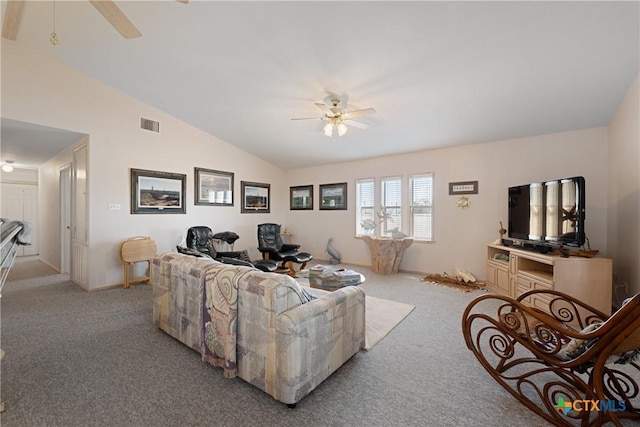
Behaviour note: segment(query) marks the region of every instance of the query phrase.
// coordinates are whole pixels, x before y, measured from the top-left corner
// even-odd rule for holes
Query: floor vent
[[[141,117],[140,120],[140,125],[141,129],[143,129],[159,133],[159,122],[148,119]]]

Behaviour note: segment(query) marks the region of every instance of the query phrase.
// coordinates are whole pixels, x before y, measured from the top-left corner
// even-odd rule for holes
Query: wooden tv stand
[[[612,259],[597,257],[591,258],[571,257],[565,258],[559,255],[547,254],[494,244],[489,244],[487,250],[486,283],[489,290],[495,293],[506,295],[514,298],[529,290],[536,289],[550,289],[565,293],[609,315],[612,310]],[[533,306],[542,309],[549,306],[549,300],[538,297],[526,302]]]

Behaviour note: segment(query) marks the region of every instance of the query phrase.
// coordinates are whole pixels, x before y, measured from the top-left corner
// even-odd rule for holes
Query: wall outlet
[[[121,209],[121,205],[118,203],[109,203],[108,206],[108,210],[113,211],[120,211]]]

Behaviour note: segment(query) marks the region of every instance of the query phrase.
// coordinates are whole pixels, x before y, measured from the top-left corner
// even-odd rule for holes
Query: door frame
[[[71,209],[72,205],[72,196],[71,183],[72,165],[69,163],[59,168],[59,196],[60,222],[59,226],[60,234],[60,273],[67,274],[71,272],[71,265],[72,261],[71,250],[71,241],[72,213]]]

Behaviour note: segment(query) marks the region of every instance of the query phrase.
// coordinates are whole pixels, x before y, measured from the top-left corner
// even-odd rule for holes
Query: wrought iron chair
[[[254,267],[263,271],[272,272],[276,270],[277,266],[276,262],[261,260],[253,263],[250,259],[247,251],[232,251],[222,252],[215,249],[213,242],[214,239],[220,239],[223,233],[213,234],[212,230],[206,226],[195,226],[188,229],[186,240],[187,248],[177,247],[179,253],[196,256],[202,256],[211,258],[224,263]],[[234,236],[228,235],[226,242],[231,244],[239,237],[234,233]]]
[[[631,298],[617,311],[609,316],[565,294],[555,291],[535,290],[524,293],[516,299],[492,294],[483,295],[470,302],[463,315],[462,328],[466,344],[482,365],[497,382],[531,410],[557,426],[599,426],[607,422],[622,426],[621,419],[640,420],[640,389],[637,382],[640,374],[637,358],[640,353],[640,294]],[[537,300],[549,301],[544,311],[526,304],[534,294]]]
[[[281,225],[272,223],[264,223],[257,226],[258,249],[263,255],[263,259],[270,260],[280,261],[280,265],[277,271],[288,273],[291,277],[296,277],[297,273],[293,264],[301,264],[298,271],[304,269],[307,263],[313,258],[311,254],[306,252],[299,252],[300,245],[283,243],[280,231]]]

